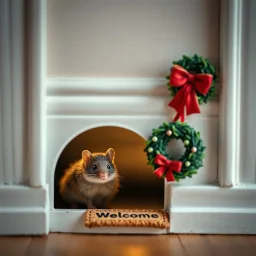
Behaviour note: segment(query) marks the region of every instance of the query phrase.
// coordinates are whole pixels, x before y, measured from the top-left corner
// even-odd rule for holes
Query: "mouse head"
[[[105,152],[107,153],[93,153],[93,155],[90,151],[86,150],[85,149],[82,153],[82,158],[84,163],[86,178],[89,181],[96,183],[104,183],[108,182],[116,177],[116,168],[114,163],[115,153],[114,149],[110,148]]]

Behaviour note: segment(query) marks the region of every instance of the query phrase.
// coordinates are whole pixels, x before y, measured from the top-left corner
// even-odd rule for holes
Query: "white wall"
[[[48,38],[47,65],[49,77],[64,76],[111,77],[164,77],[168,74],[172,60],[178,59],[184,54],[192,54],[197,53],[209,58],[214,64],[219,65],[219,0],[213,0],[86,0],[50,0],[47,2],[48,8],[47,24]]]

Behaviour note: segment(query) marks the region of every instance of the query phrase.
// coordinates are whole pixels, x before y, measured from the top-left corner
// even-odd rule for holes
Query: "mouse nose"
[[[108,174],[106,173],[99,173],[99,177],[103,180],[106,180],[108,178]]]

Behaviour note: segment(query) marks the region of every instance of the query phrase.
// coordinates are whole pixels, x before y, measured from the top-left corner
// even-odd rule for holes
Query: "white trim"
[[[143,115],[170,116],[175,114],[173,110],[168,105],[170,98],[170,94],[167,87],[167,80],[163,78],[82,78],[69,77],[65,78],[52,78],[47,80],[47,112],[48,116],[54,116],[73,115],[71,116],[92,115]],[[206,116],[214,117],[218,116],[218,102],[216,98],[210,102],[201,106],[201,114],[193,116],[193,118],[202,118]]]
[[[256,155],[255,146],[255,129],[256,125],[255,112],[255,101],[254,99],[256,90],[255,83],[255,71],[254,71],[256,55],[255,48],[255,43],[256,33],[255,28],[256,20],[255,15],[256,5],[254,0],[247,1],[243,1],[243,22],[241,25],[243,29],[242,34],[243,41],[241,67],[242,73],[242,81],[241,98],[242,96],[241,105],[241,132],[240,136],[241,140],[240,152],[241,156],[240,165],[240,183],[252,183],[256,184],[256,164],[255,159]]]
[[[219,149],[219,182],[221,186],[233,186],[237,184],[239,180],[240,156],[240,117],[241,99],[240,95],[241,89],[241,66],[242,38],[243,5],[244,5],[244,1],[238,0],[230,0],[228,1],[221,1],[221,62],[221,80],[220,105],[220,110]]]
[[[170,97],[135,96],[59,96],[47,96],[47,116],[79,116],[116,115],[125,116],[123,115],[132,116],[161,116],[165,119],[175,115],[174,110],[167,106],[170,99]],[[198,119],[208,117],[217,117],[219,112],[218,107],[218,101],[211,101],[210,103],[206,104],[201,107],[201,114],[195,115],[192,118],[187,116],[187,120],[194,119]]]
[[[30,56],[30,67],[29,72],[30,76],[29,115],[30,132],[29,130],[30,141],[28,153],[29,157],[30,185],[33,186],[41,186],[45,184],[46,157],[45,158],[46,144],[46,109],[45,98],[46,90],[45,86],[46,66],[46,1],[42,0],[32,0],[31,7],[32,12],[30,21],[31,27],[30,26],[31,42],[32,42]]]
[[[209,208],[211,209],[203,208],[181,208],[177,209],[173,209],[171,215],[171,226],[170,233],[183,233],[206,234],[256,234],[256,210],[254,209],[250,210],[246,209],[221,209]]]
[[[2,72],[0,76],[1,92],[1,111],[2,139],[3,144],[2,153],[3,168],[2,173],[3,183],[8,184],[13,184],[13,172],[14,168],[12,158],[13,160],[13,143],[12,130],[13,126],[12,119],[12,89],[12,75],[11,50],[11,30],[10,17],[11,13],[10,8],[10,3],[8,0],[0,1],[0,36],[1,40],[0,51],[0,68]]]
[[[171,191],[171,197],[168,203],[172,209],[179,208],[199,208],[232,209],[236,208],[245,209],[256,209],[256,202],[255,198],[256,194],[256,185],[248,186],[244,185],[232,187],[228,187],[222,188],[217,185],[197,185],[183,186],[179,184],[173,184],[171,185],[167,184],[167,188],[169,185],[169,191]]]
[[[48,197],[48,188],[30,188],[22,186],[0,186],[0,195],[1,193],[0,202],[0,235],[15,235],[22,234],[20,235],[31,234],[47,234],[49,231],[49,220]]]
[[[4,154],[3,138],[4,134],[3,123],[4,122],[3,117],[3,103],[2,99],[3,95],[3,86],[1,86],[3,83],[2,84],[2,79],[3,77],[1,73],[3,61],[1,58],[1,47],[0,49],[0,84],[0,184],[3,184],[4,182],[4,165],[3,158],[4,160],[3,152]],[[0,23],[0,27],[2,23],[2,21],[1,20]],[[0,19],[2,17],[1,13],[0,15]],[[3,8],[0,8],[0,12],[2,9]],[[1,33],[1,28],[0,30],[0,35]],[[1,1],[0,3],[1,5]]]
[[[12,157],[14,165],[13,167],[14,175],[13,182],[17,184],[24,181],[23,173],[24,167],[24,123],[25,125],[24,116],[24,70],[24,33],[23,10],[24,12],[23,0],[11,0],[10,4],[11,8],[11,51],[12,73],[11,77],[12,93],[12,119],[13,125],[12,129],[13,137],[13,153]]]
[[[46,205],[48,198],[47,191],[48,193],[48,187],[42,188],[33,188],[25,186],[19,185],[14,185],[8,186],[2,185],[4,186],[0,186],[0,206],[2,211],[4,207],[5,208],[9,208],[11,207],[20,208],[24,207],[24,208],[28,207],[38,208],[43,207]]]
[[[3,130],[2,126],[3,121],[1,117],[0,118],[0,184],[3,184],[4,182],[4,172],[3,155],[4,150],[3,143]],[[0,86],[0,94],[1,96],[2,95],[2,89]],[[2,112],[0,109],[0,114],[2,117]],[[0,98],[2,97],[0,96]],[[1,107],[1,103],[0,105]],[[2,107],[1,108],[2,110]]]
[[[95,95],[104,96],[108,95],[113,96],[124,95],[137,97],[135,96],[169,96],[170,94],[167,87],[168,80],[164,78],[88,78],[68,77],[63,78],[51,78],[47,80],[47,96],[76,96]]]
[[[169,211],[170,209],[171,226],[170,231],[172,233],[195,233],[218,234],[256,234],[256,203],[255,199],[256,195],[256,186],[239,186],[231,188],[221,188],[217,186],[191,186],[169,185],[169,190],[171,190],[171,197],[169,202],[170,206]]]
[[[7,184],[20,183],[24,181],[23,173],[24,167],[23,155],[24,125],[24,104],[23,100],[24,92],[24,54],[23,41],[24,37],[23,20],[23,0],[17,0],[5,1],[0,1],[1,19],[0,37],[2,41],[0,45],[0,62],[2,74],[0,75],[1,79],[1,104],[1,132],[1,144],[3,148],[0,149],[1,153],[1,161],[0,182]]]
[[[0,8],[3,13],[1,15],[1,26],[0,37],[3,43],[0,46],[0,56],[1,68],[3,71],[1,85],[2,104],[1,111],[1,123],[2,137],[3,149],[1,149],[2,154],[1,175],[0,180],[4,183],[11,184],[16,183],[20,183],[24,181],[23,173],[24,167],[23,151],[24,129],[24,104],[23,100],[24,92],[24,54],[23,41],[24,37],[23,20],[23,0],[12,0],[10,1],[1,1]]]
[[[18,208],[11,207],[3,210],[0,209],[0,235],[43,235],[49,233],[49,226],[45,225],[48,221],[48,212],[46,207],[42,208],[26,208],[22,207]]]
[[[237,27],[236,34],[237,32],[237,38],[235,38],[237,41],[237,53],[236,51],[237,56],[236,65],[237,65],[236,70],[237,71],[236,76],[237,74],[236,81],[237,88],[236,95],[236,106],[235,104],[236,110],[236,134],[235,132],[233,139],[236,138],[235,157],[235,164],[236,168],[234,171],[234,176],[235,174],[234,180],[235,184],[239,184],[240,182],[240,168],[242,167],[241,162],[241,129],[242,101],[242,85],[243,87],[242,75],[243,69],[242,71],[243,51],[243,37],[244,35],[243,30],[245,15],[245,1],[238,1],[236,2],[237,8],[237,13],[236,17]],[[239,134],[239,136],[234,136],[237,134]]]

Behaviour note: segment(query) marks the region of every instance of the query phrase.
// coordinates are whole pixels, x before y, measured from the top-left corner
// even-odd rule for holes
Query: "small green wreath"
[[[196,93],[199,105],[200,104],[207,103],[207,102],[211,97],[215,95],[216,89],[216,79],[217,81],[216,68],[212,65],[211,65],[208,59],[205,59],[195,54],[193,57],[188,57],[190,56],[183,55],[183,58],[177,61],[173,61],[173,65],[178,65],[182,67],[190,73],[193,74],[210,74],[214,77],[212,77],[212,82],[209,90],[207,94],[204,95],[197,91]],[[180,87],[173,87],[170,82],[170,76],[165,77],[169,80],[168,86],[168,90],[171,92],[171,96],[175,96],[177,92],[182,88]]]
[[[168,123],[164,122],[159,128],[153,129],[153,133],[149,138],[146,144],[148,146],[143,150],[147,153],[148,161],[148,165],[152,166],[155,171],[153,172],[159,177],[166,177],[168,181],[178,181],[187,177],[191,178],[193,174],[196,174],[198,169],[203,166],[203,158],[205,157],[204,152],[206,148],[203,146],[203,142],[200,137],[200,133],[196,131],[187,124],[179,122],[172,122]],[[166,148],[171,139],[180,139],[183,141],[185,148],[185,153],[177,160],[176,160],[169,156],[166,152]]]

